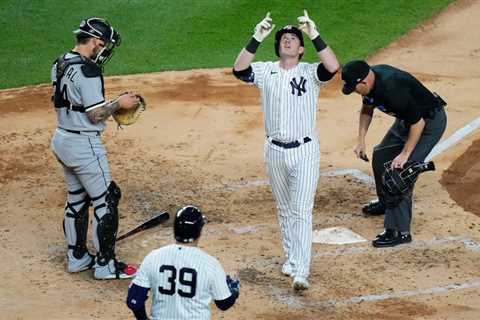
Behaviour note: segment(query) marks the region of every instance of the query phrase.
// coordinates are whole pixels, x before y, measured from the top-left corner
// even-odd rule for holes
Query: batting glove
[[[299,29],[303,32],[308,35],[308,37],[312,40],[319,36],[319,32],[318,32],[315,24],[310,18],[307,11],[305,9],[304,11],[304,15],[297,18],[297,19],[299,23]]]
[[[272,19],[270,16],[270,12],[268,12],[264,19],[259,23],[256,26],[254,30],[254,34],[253,36],[258,42],[262,42],[271,32],[274,29],[275,25],[272,25]]]

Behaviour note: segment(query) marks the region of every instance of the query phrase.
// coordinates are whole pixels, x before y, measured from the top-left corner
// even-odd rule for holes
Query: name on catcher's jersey
[[[198,248],[173,244],[153,251],[145,257],[132,283],[145,288],[150,288],[152,293],[152,319],[178,320],[183,319],[210,319],[211,314],[209,305],[212,300],[223,300],[228,298],[231,294],[226,281],[226,275],[219,261]]]
[[[87,117],[86,112],[105,105],[105,100],[103,90],[103,80],[101,76],[93,77],[86,77],[81,69],[82,64],[73,64],[66,68],[64,75],[61,80],[60,86],[63,95],[73,106],[82,106],[85,112],[74,111],[67,108],[56,108],[58,126],[65,129],[83,131],[100,131],[104,130],[106,126],[104,120],[94,125]],[[53,64],[51,72],[51,77],[52,83],[56,83],[56,64]],[[65,59],[71,59],[78,54],[72,53],[67,53]]]
[[[276,140],[287,142],[294,141],[307,136],[315,135],[316,113],[318,98],[321,86],[328,83],[318,80],[317,70],[319,63],[300,63],[295,67],[288,70],[282,69],[278,62],[255,62],[251,64],[253,73],[252,83],[258,87],[261,95],[266,135]]]

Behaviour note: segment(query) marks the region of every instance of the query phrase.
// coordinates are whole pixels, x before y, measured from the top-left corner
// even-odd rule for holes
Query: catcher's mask
[[[435,166],[433,162],[425,162],[407,161],[402,169],[392,169],[391,166],[392,161],[387,161],[384,165],[386,169],[382,178],[383,187],[387,194],[394,195],[399,195],[407,193],[413,186],[417,179],[420,173],[427,171],[431,171],[435,170]]]
[[[101,66],[107,63],[113,55],[113,51],[115,47],[120,45],[121,41],[120,34],[110,25],[108,21],[100,18],[93,17],[84,20],[81,22],[79,28],[73,31],[77,35],[77,39],[80,38],[91,37],[103,40],[105,43],[105,45],[93,60],[97,65]]]
[[[299,38],[301,47],[304,47],[304,41],[302,32],[297,27],[290,25],[286,25],[278,31],[276,32],[275,36],[275,40],[274,44],[275,52],[278,57],[280,57],[280,53],[279,50],[280,46],[280,42],[282,35],[286,33],[290,33],[293,34]],[[301,59],[303,55],[304,54],[300,54],[298,59]]]
[[[188,205],[177,211],[174,222],[174,234],[176,241],[184,243],[190,243],[196,240],[200,235],[203,227],[205,223],[205,218],[200,209],[192,205]]]

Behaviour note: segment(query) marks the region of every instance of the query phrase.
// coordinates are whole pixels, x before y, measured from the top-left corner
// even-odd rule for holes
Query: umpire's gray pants
[[[377,193],[379,200],[384,202],[384,198],[382,186],[382,176],[385,170],[384,163],[393,160],[402,150],[409,134],[409,129],[402,120],[397,119],[387,133],[379,145],[374,148],[372,163]],[[427,156],[440,139],[445,130],[447,121],[445,110],[441,108],[434,113],[433,117],[429,119],[425,119],[425,127],[421,136],[414,150],[410,156],[409,160],[423,162]],[[387,208],[384,220],[384,228],[393,229],[403,232],[410,231],[410,227],[412,216],[412,189],[407,197],[403,199],[397,207],[393,208]]]

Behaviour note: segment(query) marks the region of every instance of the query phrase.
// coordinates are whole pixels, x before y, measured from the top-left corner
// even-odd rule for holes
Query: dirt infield
[[[227,69],[160,73],[106,78],[106,91],[111,98],[126,89],[139,90],[146,98],[150,106],[138,124],[118,130],[112,120],[103,136],[108,152],[112,176],[125,194],[120,204],[120,232],[127,230],[161,209],[174,210],[188,202],[201,206],[209,217],[200,246],[219,259],[229,273],[238,273],[242,282],[241,294],[237,306],[225,313],[214,310],[214,319],[356,319],[450,319],[480,319],[480,313],[480,165],[480,133],[474,133],[435,158],[437,171],[423,175],[416,185],[412,244],[389,249],[374,249],[367,243],[352,245],[314,245],[310,291],[301,297],[292,293],[290,280],[279,273],[282,251],[274,204],[266,179],[263,158],[264,131],[257,90],[236,81]],[[0,91],[0,150],[0,255],[3,259],[3,279],[0,288],[0,319],[127,319],[132,317],[124,304],[128,281],[95,282],[89,272],[72,275],[65,272],[65,246],[61,223],[66,192],[61,169],[49,150],[50,139],[55,126],[55,114],[49,100],[50,86],[44,85]],[[480,86],[480,1],[458,1],[436,17],[369,59],[373,63],[389,63],[413,72],[431,89],[442,94],[448,102],[448,125],[445,138],[479,116],[477,90]],[[359,96],[341,96],[339,77],[320,94],[317,126],[322,149],[321,172],[352,168],[371,174],[370,166],[353,157],[357,131]],[[383,218],[362,218],[359,207],[374,195],[374,187],[349,175],[321,176],[315,201],[314,229],[346,226],[369,240],[382,230]],[[149,251],[172,241],[171,220],[166,225],[134,236],[118,244],[118,257],[138,264]],[[391,124],[393,119],[376,113],[367,140],[369,153]]]

